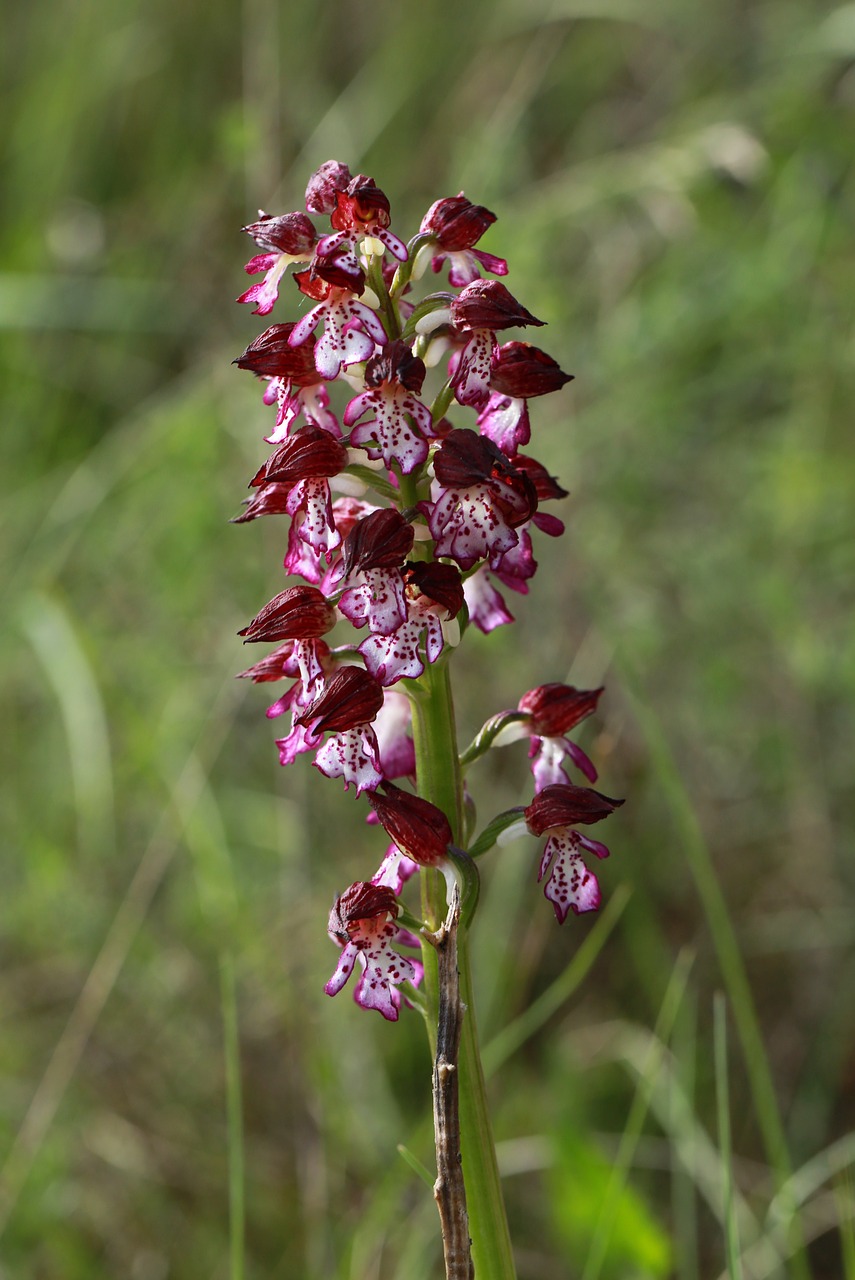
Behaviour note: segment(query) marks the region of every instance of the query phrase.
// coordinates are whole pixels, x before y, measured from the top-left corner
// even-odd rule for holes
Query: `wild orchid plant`
[[[390,231],[390,201],[371,179],[330,160],[310,178],[303,211],[260,217],[244,229],[260,250],[245,270],[264,277],[238,298],[262,317],[272,312],[288,265],[299,264],[293,280],[312,307],[297,321],[270,325],[235,362],[265,381],[264,402],[276,409],[272,452],[250,482],[252,492],[237,523],[279,513],[291,516],[283,568],[299,581],[278,593],[240,633],[246,642],[278,642],[278,647],[242,674],[258,683],[292,681],[266,715],[291,717],[287,733],[276,741],[283,766],[311,751],[318,770],[367,798],[369,814],[392,839],[377,871],[336,898],[327,930],[341,954],[325,992],[336,996],[358,966],[355,1002],[395,1022],[403,1002],[424,1012],[433,1054],[438,1201],[448,1277],[507,1280],[515,1274],[485,1096],[471,986],[468,939],[478,901],[478,858],[521,829],[546,838],[537,875],[559,921],[598,908],[601,891],[584,855],[605,858],[608,848],[577,829],[604,819],[622,802],[570,781],[568,765],[594,783],[597,770],[568,733],[595,710],[601,692],[548,682],[524,693],[516,708],[493,714],[464,753],[458,754],[448,661],[468,625],[487,633],[514,620],[499,587],[525,595],[536,568],[531,535],[560,536],[563,523],[542,506],[567,494],[525,447],[530,441],[529,400],[558,391],[571,378],[541,349],[516,339],[500,344],[498,332],[542,324],[495,278],[507,275],[507,262],[474,247],[496,216],[461,195],[436,200],[407,244]],[[475,839],[475,809],[463,779],[468,766],[488,749],[527,737],[534,785],[532,802],[497,815]],[[413,301],[411,289],[429,267],[437,274],[447,266],[450,288]],[[331,648],[325,637],[343,622],[364,633]],[[432,405],[422,396],[428,369],[442,368]],[[418,876],[421,906],[405,908],[400,894]],[[454,407],[475,412],[474,426],[456,426],[446,415]],[[321,236],[307,214],[329,215],[332,232]],[[340,420],[330,402],[330,384],[344,388]]]

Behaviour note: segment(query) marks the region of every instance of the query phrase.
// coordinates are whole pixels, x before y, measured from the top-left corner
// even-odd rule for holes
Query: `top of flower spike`
[[[351,180],[351,175],[348,166],[334,160],[329,160],[320,166],[310,178],[305,193],[305,201],[308,212],[319,214],[329,214],[336,208],[337,194],[346,189]]]

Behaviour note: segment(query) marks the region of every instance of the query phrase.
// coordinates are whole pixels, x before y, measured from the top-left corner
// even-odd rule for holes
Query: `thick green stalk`
[[[459,1099],[462,1159],[476,1280],[514,1280],[516,1276],[493,1139],[480,1054],[471,979],[467,930],[461,926],[458,936],[458,957],[462,1000],[466,1008],[460,1044],[459,1067]],[[461,839],[463,815],[463,790],[447,661],[428,666],[415,691],[413,719],[419,793],[443,810],[451,823],[455,840]],[[422,910],[431,928],[435,929],[445,914],[445,883],[439,872],[422,871]],[[433,1050],[437,1011],[436,958],[430,945],[424,945],[425,988],[429,1009],[429,1025]]]

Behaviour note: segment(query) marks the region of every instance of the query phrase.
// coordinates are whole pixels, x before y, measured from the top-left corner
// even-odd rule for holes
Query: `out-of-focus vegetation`
[[[514,629],[468,638],[456,661],[462,738],[537,682],[605,680],[609,690],[586,741],[608,793],[628,797],[607,834],[614,854],[601,875],[607,900],[631,886],[629,901],[580,987],[521,1036],[505,1031],[565,970],[598,922],[573,918],[560,930],[536,884],[533,841],[490,855],[478,939],[482,1030],[495,1051],[495,1115],[521,1280],[720,1276],[735,1232],[746,1279],[808,1274],[785,1256],[800,1232],[815,1280],[852,1276],[855,1043],[855,870],[852,855],[855,298],[855,6],[764,0],[556,0],[450,3],[108,0],[55,3],[9,8],[3,25],[0,370],[2,381],[2,813],[0,1273],[5,1280],[219,1280],[229,1275],[228,1166],[223,1021],[234,971],[244,1096],[247,1278],[417,1280],[438,1275],[437,1221],[429,1193],[395,1147],[430,1163],[427,1054],[416,1014],[393,1027],[321,992],[336,959],[324,929],[332,894],[376,865],[379,842],[356,823],[357,804],[308,766],[279,770],[262,690],[232,679],[247,659],[234,634],[280,586],[281,525],[230,526],[270,421],[251,380],[228,366],[260,324],[234,304],[252,246],[236,232],[256,211],[299,208],[308,172],[332,155],[373,176],[391,197],[395,231],[408,237],[430,201],[462,189],[500,214],[485,246],[511,260],[510,288],[551,327],[537,340],[578,376],[557,407],[534,405],[535,451],[570,489],[567,539],[539,542],[540,571]],[[529,791],[523,748],[508,748],[472,771],[482,816]],[[732,1163],[720,1149],[712,1008],[715,991],[727,991]],[[772,1198],[789,1162],[793,1194]]]

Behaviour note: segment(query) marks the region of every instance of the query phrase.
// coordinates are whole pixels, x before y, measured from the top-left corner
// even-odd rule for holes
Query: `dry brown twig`
[[[447,1280],[473,1280],[474,1270],[471,1260],[469,1226],[462,1164],[458,1096],[458,1052],[463,1018],[466,1010],[460,999],[459,976],[457,960],[457,935],[460,919],[460,894],[455,885],[445,921],[435,933],[423,931],[425,937],[436,950],[438,965],[439,1006],[436,1055],[433,1072],[433,1103],[437,1172],[434,1191],[441,1223]]]

